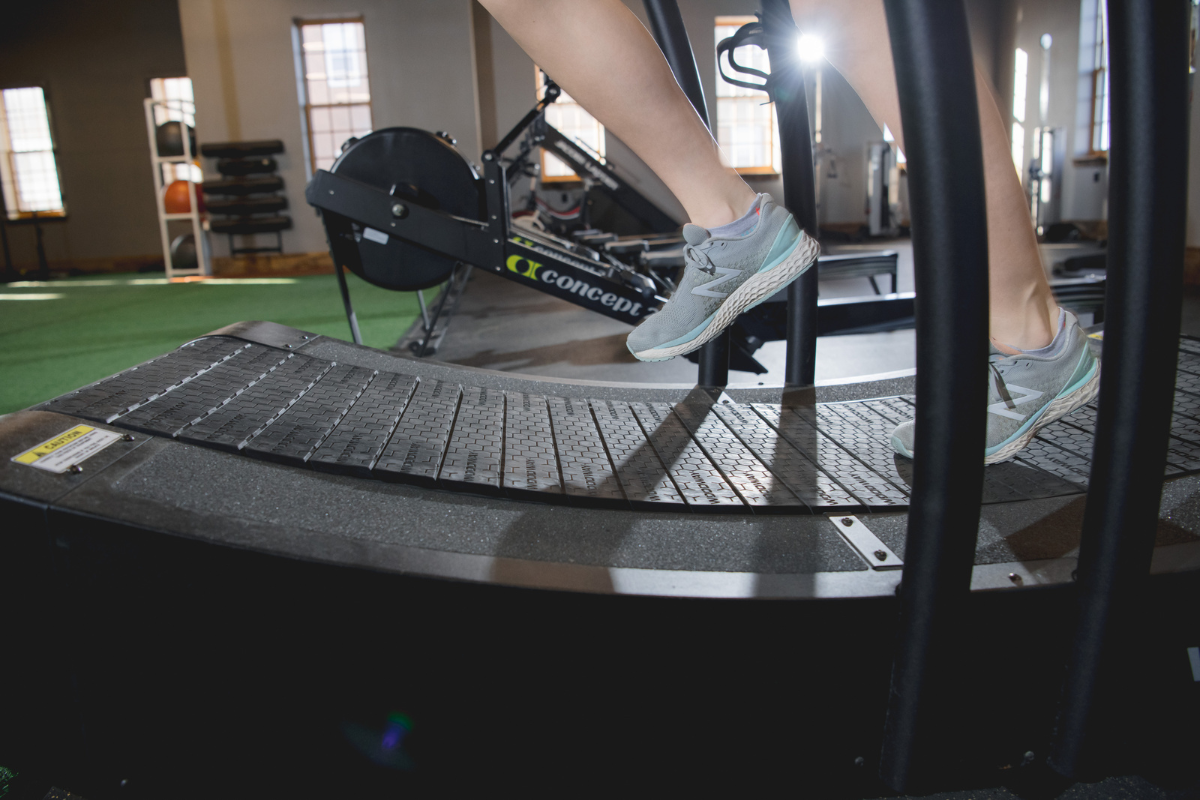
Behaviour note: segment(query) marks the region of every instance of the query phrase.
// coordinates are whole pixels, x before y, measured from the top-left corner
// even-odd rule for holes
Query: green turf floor
[[[350,337],[335,276],[211,281],[171,285],[153,275],[118,275],[47,282],[0,284],[0,414],[15,411],[56,396],[169,351],[191,339],[239,320],[266,320],[349,341]],[[385,291],[349,275],[350,289],[365,345],[388,348],[404,334],[420,312],[415,294]]]

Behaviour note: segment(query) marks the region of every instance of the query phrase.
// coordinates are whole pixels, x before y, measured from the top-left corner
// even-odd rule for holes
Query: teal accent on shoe
[[[1078,363],[1076,369],[1068,383],[1068,387],[1057,396],[1061,397],[1074,391],[1080,387],[1091,378],[1096,367],[1096,361],[1086,343]]]
[[[1093,377],[1098,365],[1086,346],[1073,377],[1079,374],[1079,369],[1090,359],[1089,367],[1083,376],[1073,382],[1057,394],[1055,400],[1064,397],[1079,389],[1089,380]],[[1052,403],[1048,402],[1027,420],[1011,435],[1003,441],[991,447],[985,448],[985,457],[995,453],[1027,432],[1029,428],[1037,422]]]
[[[894,450],[901,455],[908,458],[913,458],[913,453],[909,451],[898,437],[892,435],[891,440]]]
[[[708,317],[698,326],[682,336],[668,342],[657,345],[652,349],[666,348],[680,345],[693,340],[702,333],[713,320],[718,312],[715,312]]]
[[[801,241],[801,231],[793,216],[789,218],[778,234],[764,262],[764,266],[759,269],[758,274],[767,271],[777,266],[791,254]]]

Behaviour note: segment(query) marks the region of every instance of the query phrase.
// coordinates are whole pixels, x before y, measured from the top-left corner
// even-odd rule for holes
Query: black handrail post
[[[787,0],[763,0],[763,28],[771,65],[771,86],[779,118],[784,204],[796,218],[799,225],[814,238],[818,235],[814,160],[805,83],[806,74],[796,54],[798,33]],[[815,382],[817,323],[817,269],[813,266],[787,288],[785,382],[786,386],[812,386]]]
[[[711,128],[700,77],[688,36],[676,0],[643,0],[653,35],[682,89],[706,126]],[[728,330],[701,347],[699,354],[698,386],[723,387],[728,383],[729,339]]]
[[[1062,693],[1049,765],[1066,777],[1085,777],[1111,757],[1123,716],[1138,693],[1138,680],[1125,680],[1140,650],[1130,648],[1152,560],[1172,410],[1181,309],[1182,268],[1184,263],[1188,136],[1188,5],[1187,1],[1109,0],[1111,115],[1108,274],[1105,314],[1104,360],[1090,482],[1078,565],[1079,617]],[[1131,742],[1139,731],[1128,729],[1123,739]]]
[[[962,729],[945,727],[943,714],[962,700],[954,684],[966,670],[955,670],[956,642],[969,592],[982,495],[988,341],[987,238],[983,164],[972,55],[963,0],[885,0],[907,152],[917,293],[916,310],[917,351],[915,457],[900,605],[899,631],[881,757],[880,776],[892,789],[903,790],[928,770],[935,744],[945,748],[962,739]],[[942,767],[950,763],[950,754],[942,750]]]

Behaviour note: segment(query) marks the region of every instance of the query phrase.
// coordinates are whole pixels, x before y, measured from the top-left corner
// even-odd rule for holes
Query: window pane
[[[47,151],[35,152],[14,153],[12,159],[18,190],[20,209],[24,211],[58,211],[62,209],[62,199],[53,154]]]
[[[40,87],[5,89],[3,95],[8,131],[9,145],[14,152],[27,152],[53,149],[43,92]]]
[[[365,43],[365,31],[362,21],[345,22],[319,22],[300,24],[301,51],[297,56],[303,60],[305,76],[305,101],[309,111],[309,124],[312,146],[312,165],[315,170],[328,168],[340,153],[341,145],[350,137],[363,135],[372,129],[372,123]]]
[[[373,126],[372,122],[370,106],[364,105],[351,107],[351,124],[354,135],[360,136],[371,131]]]
[[[760,170],[764,168],[779,171],[778,127],[774,106],[770,104],[768,95],[761,90],[736,86],[726,81],[717,73],[716,138],[731,165],[736,168]],[[766,51],[755,46],[742,46],[733,51],[733,57],[739,65],[770,73],[769,58]],[[754,18],[718,17],[714,30],[716,44],[730,37],[744,24]],[[740,76],[723,60],[723,67],[729,75],[752,81],[757,80],[752,76]]]

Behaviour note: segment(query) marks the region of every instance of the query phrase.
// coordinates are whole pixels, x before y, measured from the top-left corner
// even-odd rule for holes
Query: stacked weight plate
[[[284,183],[277,173],[278,164],[274,156],[284,152],[284,144],[278,140],[231,142],[201,145],[200,151],[204,157],[217,159],[217,170],[223,177],[203,183],[207,207],[212,216],[210,224],[213,232],[234,235],[249,235],[263,233],[276,233],[292,228],[292,219],[282,212],[288,208],[287,198],[281,193]]]

